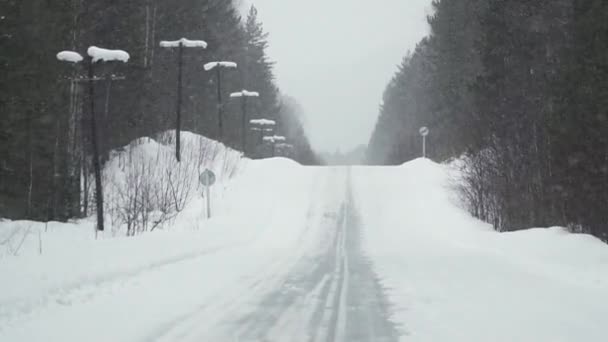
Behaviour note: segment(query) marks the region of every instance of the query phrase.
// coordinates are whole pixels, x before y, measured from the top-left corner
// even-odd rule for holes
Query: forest
[[[428,17],[431,32],[404,59],[385,91],[379,117],[366,157],[369,164],[398,164],[421,156],[421,138],[418,130],[425,125],[431,130],[427,140],[428,157],[439,162],[457,160],[464,174],[460,192],[472,214],[494,225],[495,230],[510,231],[532,227],[565,226],[575,232],[590,233],[608,242],[608,81],[608,2],[601,0],[458,0],[433,0],[434,13]]]
[[[274,62],[267,54],[268,36],[259,20],[256,8],[252,7],[247,16],[242,17],[236,2],[223,0],[129,0],[125,1],[105,0],[88,1],[80,0],[0,0],[0,216],[11,219],[64,220],[85,216],[83,179],[89,183],[94,163],[90,125],[93,111],[95,115],[100,164],[107,162],[110,152],[142,137],[152,137],[176,128],[176,101],[181,100],[181,130],[196,133],[217,140],[254,158],[270,156],[270,149],[257,138],[259,133],[244,128],[245,117],[240,112],[247,110],[248,119],[265,119],[276,123],[273,133],[287,138],[286,149],[278,152],[304,164],[318,164],[304,131],[298,103],[278,90],[273,71]],[[74,64],[58,61],[57,52],[68,50],[86,56],[89,46],[123,50],[131,54],[128,63],[97,63],[93,76],[94,86],[90,87],[91,78],[85,63]],[[162,48],[160,42],[182,39],[205,40],[208,48]],[[215,70],[205,71],[204,64],[215,61],[232,61],[239,68],[222,70],[221,77]],[[230,95],[243,89],[260,94],[246,103]],[[178,94],[178,65],[183,65],[181,98]]]

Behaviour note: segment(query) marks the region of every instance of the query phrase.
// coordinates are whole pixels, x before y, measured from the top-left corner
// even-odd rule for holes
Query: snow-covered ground
[[[218,313],[227,309],[236,298],[246,298],[252,284],[260,281],[260,287],[274,285],[268,274],[279,271],[272,268],[276,260],[284,261],[287,268],[290,255],[304,242],[299,238],[305,225],[313,178],[311,172],[288,160],[275,159],[264,161],[245,161],[239,176],[217,185],[223,196],[217,196],[212,220],[206,220],[203,198],[195,197],[173,222],[174,227],[156,231],[132,238],[113,236],[110,232],[95,241],[91,222],[87,221],[71,224],[50,223],[46,232],[43,223],[2,221],[0,231],[6,236],[16,229],[19,233],[30,232],[16,256],[6,254],[0,261],[0,341],[155,341],[196,313],[208,321],[220,317]],[[42,252],[39,256],[38,232],[41,232]]]
[[[282,159],[255,161],[241,159],[240,154],[216,143],[189,133],[183,133],[183,159],[181,167],[192,174],[187,177],[176,177],[195,189],[187,197],[188,204],[170,223],[152,232],[132,238],[125,237],[124,227],[114,227],[95,238],[92,220],[85,220],[69,224],[1,221],[0,234],[3,242],[0,263],[0,341],[125,341],[148,340],[190,314],[215,300],[224,304],[217,294],[221,292],[229,299],[246,291],[251,282],[241,282],[244,277],[257,278],[278,252],[289,253],[301,229],[295,222],[305,223],[306,207],[311,201],[309,194],[313,177],[296,163]],[[119,193],[140,177],[130,177],[141,165],[163,171],[176,168],[171,145],[144,138],[112,156],[105,170],[106,202],[108,207],[120,199]],[[196,186],[198,172],[209,167],[218,175],[218,183],[212,190],[212,220],[206,220],[205,202]],[[154,178],[158,173],[146,174]]]
[[[286,159],[250,161],[212,141],[185,133],[183,182],[195,185],[198,172],[207,167],[219,174],[213,193],[213,218],[207,221],[201,189],[195,188],[180,213],[156,230],[127,238],[123,227],[110,229],[95,240],[90,219],[69,224],[0,221],[0,243],[10,238],[11,244],[0,244],[0,341],[291,341],[586,341],[604,341],[602,321],[608,312],[608,247],[590,236],[569,234],[558,228],[499,234],[461,210],[449,191],[450,170],[427,160],[417,160],[399,167],[314,168],[301,166]],[[106,170],[109,204],[120,200],[120,189],[136,180],[127,161],[138,165],[152,163],[165,174],[173,153],[171,145],[144,139],[122,152],[114,154]]]
[[[604,317],[608,314],[608,247],[591,236],[569,234],[560,228],[540,229],[501,234],[494,232],[490,226],[474,219],[459,207],[450,191],[450,169],[426,160],[416,160],[400,167],[358,168],[353,171],[353,184],[364,226],[366,248],[394,306],[393,320],[400,324],[405,341],[552,341],[605,341]]]

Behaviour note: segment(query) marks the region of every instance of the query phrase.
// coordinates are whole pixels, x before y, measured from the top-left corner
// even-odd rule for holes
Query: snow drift
[[[256,279],[278,254],[289,254],[305,224],[306,204],[310,202],[312,174],[297,163],[282,158],[260,161],[253,161],[241,158],[241,154],[215,142],[193,134],[184,133],[182,167],[196,171],[187,177],[188,182],[197,182],[197,169],[210,168],[218,174],[218,184],[212,188],[214,218],[207,220],[200,191],[193,190],[183,209],[166,226],[135,237],[125,237],[124,227],[114,232],[108,231],[95,239],[92,219],[67,224],[0,221],[0,241],[17,231],[10,248],[0,244],[3,254],[0,260],[0,341],[130,341],[155,339],[161,334],[163,327],[180,322],[179,317],[184,317],[215,301],[219,308],[227,306],[223,301],[251,290],[244,278]],[[175,165],[172,135],[168,134],[156,140],[145,138],[134,142],[122,150],[113,153],[104,173],[109,203],[120,195],[121,187],[129,185],[130,173],[153,164],[161,174]]]
[[[366,248],[394,306],[393,320],[400,324],[407,341],[600,341],[605,339],[603,318],[608,312],[608,247],[593,236],[569,234],[562,228],[536,229],[511,233],[496,233],[491,226],[471,217],[454,198],[451,181],[456,177],[450,167],[419,159],[398,167],[356,168],[353,172],[353,185],[365,229]]]

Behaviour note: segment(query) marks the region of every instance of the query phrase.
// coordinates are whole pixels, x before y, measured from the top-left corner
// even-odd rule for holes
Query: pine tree
[[[433,2],[436,12],[429,19],[431,33],[405,61],[387,87],[379,119],[368,150],[368,161],[376,163],[400,163],[418,156],[419,140],[415,129],[425,124],[430,127],[430,156],[438,161],[464,156],[467,166],[466,178],[472,214],[491,222],[498,230],[516,229],[534,226],[567,225],[576,231],[589,232],[606,240],[608,228],[604,207],[607,203],[607,164],[606,87],[603,81],[607,61],[607,6],[601,1],[572,0],[536,1],[467,0],[459,1],[438,0]]]

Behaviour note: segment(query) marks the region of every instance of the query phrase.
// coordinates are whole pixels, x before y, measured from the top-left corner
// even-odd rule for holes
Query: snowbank
[[[92,219],[70,224],[50,223],[47,230],[43,223],[0,221],[0,241],[14,231],[18,235],[27,237],[18,250],[20,238],[14,237],[13,248],[0,259],[0,341],[123,341],[156,340],[174,326],[186,322],[185,318],[199,313],[207,323],[215,318],[229,306],[232,299],[254,294],[251,285],[262,279],[271,287],[277,284],[267,279],[275,272],[289,268],[298,256],[288,257],[302,241],[300,237],[307,226],[307,209],[313,195],[314,172],[290,160],[280,158],[258,161],[243,160],[240,154],[206,138],[183,132],[183,163],[214,170],[218,176],[218,184],[212,188],[213,219],[206,220],[204,199],[196,192],[179,214],[163,229],[129,238],[109,231],[94,239]],[[104,173],[120,183],[128,179],[131,166],[154,162],[157,168],[164,169],[166,165],[178,166],[168,155],[173,156],[172,133],[156,140],[143,138],[113,154]],[[117,188],[108,187],[110,200]]]
[[[365,246],[394,305],[393,320],[400,324],[406,341],[604,341],[604,318],[608,312],[608,247],[592,236],[568,234],[561,228],[539,229],[503,234],[497,233],[488,225],[473,218],[454,201],[450,190],[451,170],[425,159],[419,159],[398,167],[372,168],[356,168],[353,172],[353,183],[365,229]]]
[[[206,169],[212,170],[216,175],[218,183],[212,189],[211,194],[213,201],[220,201],[225,195],[229,182],[245,168],[249,161],[239,152],[226,147],[222,144],[189,132],[182,132],[182,163],[175,162],[174,132],[166,132],[155,138],[141,138],[122,148],[112,152],[103,172],[104,202],[106,217],[106,231],[99,233],[97,237],[103,240],[157,230],[188,231],[200,229],[207,221],[197,219],[205,217],[205,213],[199,213],[201,217],[184,219],[193,205],[200,205],[203,189],[199,182],[199,174]],[[0,220],[0,258],[15,256],[37,256],[42,246],[43,254],[55,251],[60,252],[65,243],[73,243],[78,244],[95,239],[94,220],[93,217],[68,224],[53,223],[46,224],[37,222]],[[94,190],[89,192],[89,206],[94,208]]]

